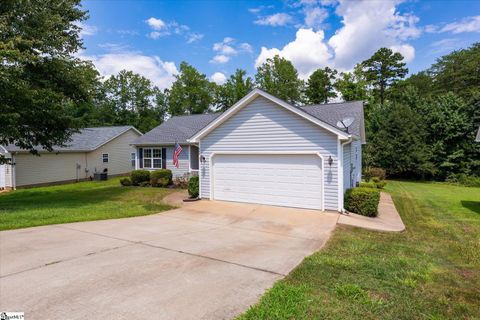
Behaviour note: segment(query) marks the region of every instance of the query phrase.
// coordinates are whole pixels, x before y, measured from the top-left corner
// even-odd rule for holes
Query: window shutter
[[[162,169],[166,169],[166,148],[162,148],[161,152],[162,162]]]
[[[143,168],[143,148],[139,148],[138,150],[139,154],[138,159],[139,157],[139,163],[138,167],[141,168]]]

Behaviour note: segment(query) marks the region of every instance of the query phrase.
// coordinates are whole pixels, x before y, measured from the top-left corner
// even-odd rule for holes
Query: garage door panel
[[[239,155],[216,155],[213,160],[213,181],[214,199],[221,200],[246,202],[306,208],[321,209],[322,193],[322,166],[321,159],[315,155]]]

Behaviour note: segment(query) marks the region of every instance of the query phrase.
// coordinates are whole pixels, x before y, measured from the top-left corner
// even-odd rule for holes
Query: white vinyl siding
[[[106,167],[108,170],[108,175],[117,175],[129,173],[133,169],[131,166],[131,153],[135,152],[135,148],[130,144],[141,135],[134,130],[130,129],[124,133],[107,143],[95,150],[87,153],[87,158],[88,176],[92,176],[94,172],[102,172]],[[103,163],[102,161],[102,154],[109,154],[109,163]]]
[[[209,158],[213,152],[232,151],[240,152],[245,151],[266,151],[287,152],[298,151],[303,152],[308,151],[320,153],[324,159],[324,189],[325,209],[338,210],[338,161],[337,154],[338,140],[336,135],[316,125],[262,97],[258,97],[202,139],[200,145],[200,154],[206,157],[207,162],[200,164],[201,198],[210,198],[210,185]],[[327,163],[330,155],[333,159],[331,166]]]
[[[353,185],[354,187],[359,183],[361,182],[362,168],[362,144],[360,140],[359,140],[352,142],[352,160],[354,165],[353,180]]]
[[[6,188],[6,169],[7,165],[4,165],[0,164],[0,190],[4,190],[2,189]]]

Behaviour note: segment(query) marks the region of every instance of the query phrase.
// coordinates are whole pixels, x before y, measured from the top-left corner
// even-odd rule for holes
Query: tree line
[[[361,100],[365,106],[367,144],[363,149],[364,167],[383,167],[390,176],[411,178],[454,179],[462,175],[480,176],[480,143],[473,143],[475,133],[480,123],[480,43],[475,43],[471,47],[455,51],[440,58],[428,69],[409,76],[402,55],[387,48],[381,48],[368,59],[359,63],[349,72],[341,72],[329,67],[316,69],[306,81],[301,80],[293,64],[279,55],[271,58],[257,68],[255,76],[250,77],[245,70],[237,69],[222,86],[209,81],[208,77],[186,62],[182,62],[171,88],[161,90],[148,79],[131,71],[125,70],[106,79],[101,78],[92,63],[81,60],[74,55],[83,45],[79,32],[78,22],[87,19],[87,13],[80,8],[80,0],[59,0],[43,1],[24,0],[20,1],[5,1],[0,8],[0,124],[0,144],[14,143],[33,152],[38,144],[49,150],[55,145],[64,143],[73,132],[81,127],[107,125],[133,125],[143,132],[147,132],[171,116],[225,111],[254,88],[258,87],[294,105],[327,103],[333,99],[346,101]]]

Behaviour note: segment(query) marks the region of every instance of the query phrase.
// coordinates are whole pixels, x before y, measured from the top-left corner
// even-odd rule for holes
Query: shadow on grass
[[[37,191],[33,189],[27,189],[14,192],[4,195],[0,199],[0,210],[5,213],[11,213],[33,209],[44,209],[53,208],[57,209],[66,208],[78,208],[83,206],[92,205],[119,198],[130,190],[129,188],[113,187],[108,188],[77,189],[67,190]]]
[[[472,211],[476,213],[480,214],[480,201],[470,201],[462,200],[461,203],[463,207]]]

